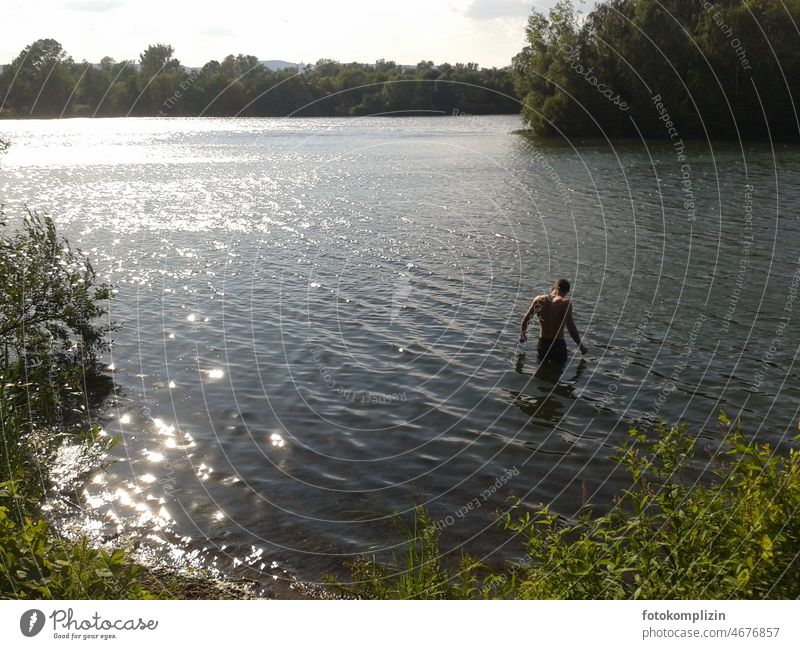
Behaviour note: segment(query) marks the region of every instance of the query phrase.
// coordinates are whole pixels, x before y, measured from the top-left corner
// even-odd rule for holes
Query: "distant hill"
[[[286,69],[298,69],[301,64],[296,63],[283,60],[263,60],[258,62],[266,68],[275,71],[280,71]],[[412,71],[416,69],[416,65],[397,65],[398,68],[406,72]],[[187,73],[191,73],[202,69],[202,67],[185,66],[182,66]],[[140,68],[139,63],[133,62],[129,65],[138,72]],[[101,69],[101,63],[92,63],[91,66],[96,69]],[[370,63],[364,63],[360,64],[370,68],[374,68],[376,64]],[[0,64],[0,75],[2,73],[7,64]],[[440,66],[435,65],[431,68],[435,70]]]
[[[278,71],[289,68],[294,69],[298,69],[298,64],[282,60],[265,60],[260,61],[261,65],[273,71]],[[189,72],[202,69],[199,67],[183,66],[186,71]],[[94,63],[90,65],[96,69],[100,68],[102,64]],[[131,66],[138,71],[139,67],[139,63],[135,63]],[[5,64],[0,64],[0,75],[6,66]]]
[[[260,61],[261,65],[269,69],[274,71],[278,71],[289,68],[297,69],[299,64],[282,60],[281,60],[264,60]]]

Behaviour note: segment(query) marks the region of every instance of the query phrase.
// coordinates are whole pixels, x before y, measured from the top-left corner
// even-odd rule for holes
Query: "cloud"
[[[126,0],[67,0],[64,4],[65,8],[70,10],[90,12],[104,12],[112,10],[124,5]]]
[[[502,18],[522,18],[530,15],[532,8],[532,3],[528,0],[473,0],[466,5],[462,2],[454,8],[465,16],[477,20],[488,20]]]

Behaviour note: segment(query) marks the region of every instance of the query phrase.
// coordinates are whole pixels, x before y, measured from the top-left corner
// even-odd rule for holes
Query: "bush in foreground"
[[[0,238],[0,434],[0,598],[99,599],[152,597],[139,583],[140,567],[128,561],[122,549],[110,553],[90,547],[84,538],[76,542],[63,539],[46,523],[38,504],[48,487],[48,462],[59,445],[66,442],[108,447],[110,440],[97,437],[98,427],[90,425],[86,384],[98,377],[97,351],[103,348],[110,326],[97,323],[105,312],[101,304],[110,295],[108,286],[96,283],[94,271],[87,260],[58,235],[51,219],[27,211],[19,228],[12,230],[0,220]]]
[[[396,559],[393,566],[380,565],[374,558],[360,557],[351,566],[353,582],[335,585],[344,593],[356,597],[388,599],[416,598],[621,599],[724,599],[797,598],[800,594],[800,452],[795,448],[782,455],[769,445],[752,443],[722,414],[723,447],[710,460],[714,478],[706,484],[686,478],[686,469],[695,454],[696,439],[686,433],[685,427],[658,426],[654,442],[632,429],[630,442],[617,458],[630,474],[632,486],[618,497],[610,513],[594,517],[587,508],[577,520],[566,521],[543,506],[531,515],[515,506],[500,523],[524,542],[523,560],[494,569],[465,556],[457,569],[447,569],[438,548],[438,534],[423,510],[417,509],[415,527],[409,530],[406,557]]]
[[[114,326],[98,322],[105,313],[102,303],[110,296],[109,286],[97,282],[90,262],[58,234],[51,218],[27,211],[17,228],[8,227],[0,211],[0,598],[78,599],[83,598],[146,598],[152,595],[139,584],[140,567],[127,560],[122,549],[110,553],[90,547],[85,539],[74,542],[60,538],[44,519],[38,505],[48,486],[47,465],[53,453],[60,443],[81,441],[90,446],[110,443],[97,437],[97,427],[90,424],[86,385],[99,376],[96,353],[106,345],[106,335]],[[0,139],[0,155],[8,146]]]

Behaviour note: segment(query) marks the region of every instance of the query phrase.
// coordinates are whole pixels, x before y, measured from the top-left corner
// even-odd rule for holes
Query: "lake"
[[[0,198],[13,220],[24,205],[51,213],[59,228],[115,288],[109,317],[122,324],[106,357],[118,389],[96,419],[108,434],[121,436],[108,470],[97,472],[73,497],[79,502],[62,526],[102,539],[136,539],[142,554],[175,565],[199,565],[259,580],[272,593],[286,595],[293,581],[319,583],[325,574],[347,576],[343,563],[357,555],[403,553],[393,515],[409,518],[415,504],[426,505],[452,557],[465,550],[490,562],[518,557],[519,547],[495,522],[514,496],[528,508],[544,502],[568,518],[588,499],[602,512],[630,481],[611,458],[634,425],[653,435],[657,418],[686,423],[709,450],[721,442],[718,416],[722,409],[755,439],[778,445],[797,433],[800,390],[797,368],[800,268],[800,150],[782,145],[685,142],[533,141],[513,132],[523,126],[517,116],[341,119],[89,119],[0,122],[0,134],[13,143],[0,165]],[[590,350],[583,358],[570,341],[567,367],[537,366],[534,341],[518,347],[518,326],[534,295],[547,291],[556,276],[571,280],[576,323]]]

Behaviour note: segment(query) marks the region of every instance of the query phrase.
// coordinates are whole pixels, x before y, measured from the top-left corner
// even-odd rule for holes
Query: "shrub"
[[[360,556],[349,566],[353,575],[353,584],[343,584],[331,578],[326,579],[327,583],[347,596],[364,597],[372,599],[458,599],[469,598],[474,588],[474,571],[481,566],[469,557],[464,557],[457,577],[451,576],[441,563],[438,540],[439,533],[423,507],[417,506],[411,526],[406,525],[398,516],[394,519],[397,526],[407,538],[405,553],[402,557],[394,556],[391,567],[383,566],[373,558]]]
[[[106,334],[115,327],[110,323],[98,325],[98,320],[107,312],[101,303],[110,297],[110,287],[104,283],[97,283],[95,271],[86,257],[71,248],[69,241],[57,235],[55,225],[50,217],[26,210],[20,227],[10,231],[7,225],[1,221],[5,231],[0,234],[0,350],[2,354],[0,364],[4,369],[18,364],[26,382],[39,389],[33,396],[28,389],[26,397],[33,397],[34,417],[49,419],[68,416],[68,411],[59,410],[59,405],[74,406],[74,397],[80,392],[87,375],[97,375],[97,352],[107,347]]]
[[[0,234],[0,413],[3,439],[0,448],[0,481],[23,480],[31,488],[41,492],[42,480],[38,466],[43,456],[37,451],[47,451],[67,433],[82,435],[89,427],[87,385],[107,387],[99,370],[97,352],[106,346],[106,334],[115,327],[112,323],[98,324],[98,319],[106,313],[101,302],[110,296],[110,286],[96,283],[94,268],[80,253],[72,250],[67,240],[59,237],[50,218],[27,211],[20,228]]]
[[[337,584],[343,592],[367,598],[436,597],[480,597],[534,599],[668,599],[797,598],[800,594],[800,451],[794,448],[780,455],[770,445],[751,442],[723,414],[719,422],[725,435],[722,448],[712,458],[713,479],[705,485],[686,477],[695,454],[696,440],[681,426],[659,425],[654,442],[634,430],[618,458],[631,476],[631,487],[622,493],[609,513],[596,517],[586,508],[577,520],[567,521],[543,505],[533,513],[523,513],[518,503],[500,520],[505,529],[519,536],[525,545],[522,560],[495,570],[464,556],[458,570],[447,571],[438,552],[436,533],[423,513],[417,512],[418,531],[407,539],[407,547],[426,547],[426,552],[409,551],[406,566],[386,566],[363,556],[352,565],[353,584]]]

